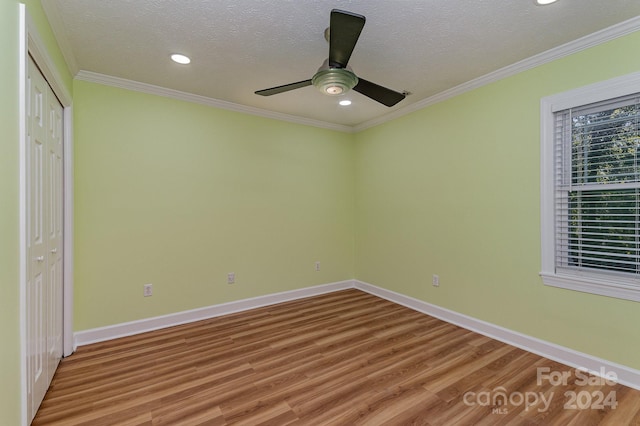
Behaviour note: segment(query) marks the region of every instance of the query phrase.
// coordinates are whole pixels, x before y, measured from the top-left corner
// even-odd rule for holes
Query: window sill
[[[615,277],[608,279],[597,277],[555,273],[548,273],[542,272],[540,275],[545,285],[566,289],[621,299],[640,302],[640,282],[636,285],[629,284],[625,282],[616,282]]]

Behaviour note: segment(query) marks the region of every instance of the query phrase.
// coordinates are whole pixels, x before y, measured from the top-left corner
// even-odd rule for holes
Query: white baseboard
[[[539,339],[471,317],[407,296],[360,281],[354,280],[354,287],[371,294],[459,326],[544,357],[567,365],[574,368],[588,371],[597,376],[602,376],[602,373],[615,373],[617,377],[617,382],[626,386],[640,390],[640,371],[635,369],[549,342]]]
[[[100,342],[183,324],[225,315],[284,302],[318,295],[355,287],[353,279],[339,282],[331,283],[246,299],[176,313],[108,326],[81,331],[74,333],[74,350],[79,346]]]
[[[617,382],[629,387],[640,390],[640,371],[635,369],[530,336],[453,311],[398,293],[356,280],[343,281],[277,293],[151,318],[82,331],[74,333],[74,349],[80,346],[169,327],[270,305],[351,288],[355,288],[398,304],[536,354],[567,365],[574,368],[588,371],[600,377],[603,373],[616,373]]]

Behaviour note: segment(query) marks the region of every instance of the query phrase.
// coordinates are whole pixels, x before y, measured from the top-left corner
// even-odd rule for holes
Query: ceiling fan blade
[[[333,9],[330,16],[329,42],[330,46],[329,55],[329,65],[333,67],[345,68],[361,33],[365,23],[365,17],[351,12]]]
[[[310,79],[306,80],[288,84],[266,89],[256,91],[255,94],[265,96],[269,96],[281,93],[300,88],[312,85],[312,80]]]
[[[391,107],[395,105],[406,97],[406,95],[381,86],[358,77],[358,84],[352,89],[388,107]]]

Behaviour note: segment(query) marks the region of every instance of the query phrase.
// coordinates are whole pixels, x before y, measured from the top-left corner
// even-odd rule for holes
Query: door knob
[[[55,248],[50,251],[52,254],[58,253],[57,252],[57,248]]]
[[[43,262],[44,260],[44,256],[37,256],[39,257],[35,257],[34,260],[36,260],[38,262]]]

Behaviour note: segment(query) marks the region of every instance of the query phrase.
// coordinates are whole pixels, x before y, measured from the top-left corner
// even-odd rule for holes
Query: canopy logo
[[[517,407],[524,406],[525,412],[535,407],[538,412],[547,412],[556,394],[553,390],[544,388],[546,384],[553,386],[568,386],[570,379],[574,378],[572,385],[577,386],[613,386],[617,384],[617,375],[613,372],[608,372],[602,367],[597,376],[589,374],[586,369],[577,369],[573,371],[553,371],[548,367],[537,367],[536,383],[544,389],[543,391],[512,392],[508,393],[504,387],[497,387],[492,390],[477,392],[467,391],[463,397],[464,404],[468,406],[492,406],[492,414],[507,414],[510,407]],[[606,394],[601,390],[590,391],[586,390],[575,391],[570,390],[563,393],[565,400],[564,409],[602,409],[606,408],[615,409],[617,406],[616,391],[610,391]]]
[[[547,395],[543,392],[534,392],[530,391],[524,392],[512,392],[508,394],[504,387],[496,387],[492,391],[472,392],[466,392],[463,397],[464,405],[471,406],[477,405],[482,406],[493,406],[492,414],[507,414],[508,410],[507,406],[518,407],[524,405],[526,411],[542,403],[542,406],[538,408],[538,412],[544,412],[548,410],[554,396],[553,392]]]

